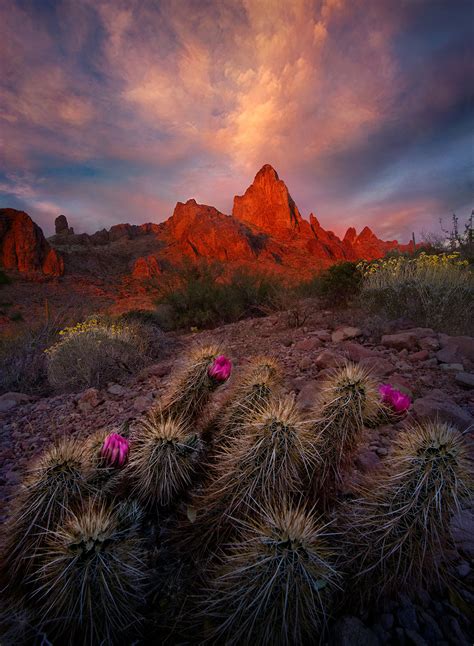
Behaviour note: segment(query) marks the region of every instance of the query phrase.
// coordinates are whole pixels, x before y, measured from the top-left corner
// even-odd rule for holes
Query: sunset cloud
[[[53,217],[63,211],[78,231],[90,231],[119,222],[161,221],[170,215],[176,201],[192,197],[230,213],[233,194],[243,192],[262,163],[271,163],[284,178],[304,215],[315,211],[323,224],[341,234],[348,225],[371,225],[377,233],[406,240],[412,232],[436,228],[439,217],[455,210],[462,215],[471,208],[472,122],[468,93],[473,78],[468,3],[451,5],[426,1],[393,3],[386,0],[294,0],[291,4],[274,0],[168,0],[158,3],[147,0],[44,0],[0,1],[0,187],[3,205],[25,208],[51,233]]]

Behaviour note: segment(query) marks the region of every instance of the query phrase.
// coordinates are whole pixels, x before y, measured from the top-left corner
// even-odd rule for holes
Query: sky
[[[463,0],[0,0],[0,206],[26,210],[49,236],[54,230],[54,217],[63,212],[77,232],[89,232],[121,222],[160,222],[171,216],[175,203],[192,198],[231,214],[233,195],[243,193],[263,163],[270,163],[286,183],[304,218],[313,212],[324,226],[342,235],[348,226],[370,226],[381,238],[407,241],[412,234],[439,230],[440,216],[447,222],[453,212],[465,219],[474,207],[474,117],[472,89],[474,85],[474,1]]]

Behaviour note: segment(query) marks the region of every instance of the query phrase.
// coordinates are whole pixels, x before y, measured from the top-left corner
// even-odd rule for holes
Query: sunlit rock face
[[[296,205],[283,181],[279,179],[277,172],[267,163],[260,170],[255,177],[254,182],[248,187],[243,196],[234,196],[233,217],[247,224],[253,225],[276,237],[287,236],[289,232],[304,229],[306,234],[307,222],[303,220]]]
[[[42,274],[48,276],[61,276],[64,272],[64,263],[62,258],[47,242],[42,231],[32,220],[27,213],[13,209],[0,209],[0,265],[5,268],[17,270],[23,274],[28,275]]]

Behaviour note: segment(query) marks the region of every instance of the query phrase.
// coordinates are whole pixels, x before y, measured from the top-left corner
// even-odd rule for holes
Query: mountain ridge
[[[97,264],[88,263],[87,250],[115,249],[118,257],[123,246],[123,275],[137,279],[157,277],[169,266],[179,265],[185,258],[219,261],[231,265],[254,266],[295,278],[309,276],[321,269],[342,260],[372,259],[380,257],[392,249],[409,250],[413,244],[402,245],[395,241],[383,241],[366,225],[358,235],[354,227],[349,227],[342,239],[331,231],[323,228],[315,215],[311,212],[308,220],[303,218],[285,183],[270,164],[264,164],[242,195],[235,195],[231,215],[224,214],[212,206],[198,203],[194,198],[176,204],[173,214],[164,222],[139,225],[124,223],[90,234],[73,232],[63,214],[56,219],[56,234],[46,241],[41,230],[26,213],[7,208],[10,227],[16,230],[17,248],[28,247],[20,260],[15,261],[8,235],[0,235],[0,264],[9,269],[16,269],[25,275],[40,271],[45,275],[58,276],[76,271],[79,255],[84,269],[90,264],[92,274]],[[11,225],[11,220],[21,221],[21,227]]]

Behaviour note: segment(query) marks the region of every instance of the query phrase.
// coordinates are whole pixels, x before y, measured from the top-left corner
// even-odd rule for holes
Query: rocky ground
[[[293,328],[294,313],[280,312],[264,318],[250,319],[208,331],[182,335],[168,334],[170,351],[166,359],[145,369],[126,384],[111,383],[103,390],[89,389],[80,393],[62,394],[40,399],[19,393],[7,393],[0,397],[0,519],[5,520],[9,503],[29,463],[53,438],[64,435],[85,436],[101,428],[113,428],[126,421],[132,424],[156,402],[166,387],[173,366],[182,350],[194,343],[220,342],[232,359],[235,371],[250,357],[260,354],[269,354],[281,361],[286,378],[285,385],[288,391],[293,391],[303,409],[309,408],[325,372],[346,357],[371,368],[380,380],[401,388],[411,395],[413,402],[409,417],[419,419],[436,417],[453,423],[472,440],[474,432],[474,338],[439,334],[428,328],[418,328],[404,320],[381,323],[364,317],[357,311],[321,311],[315,302],[308,301],[301,305],[300,318],[307,316],[303,326]],[[438,597],[420,593],[414,600],[403,594],[398,600],[387,604],[382,614],[368,611],[361,617],[344,616],[333,625],[330,640],[340,646],[351,644],[448,644],[459,645],[472,643],[474,633],[468,606],[473,607],[474,503],[454,520],[453,527],[458,549],[455,568],[459,591]],[[353,471],[347,477],[347,491],[360,476],[377,468],[389,451],[402,423],[367,430],[363,443],[355,459]]]

